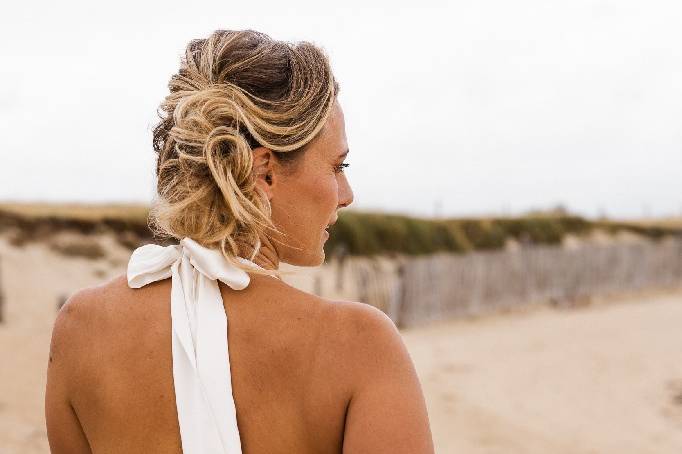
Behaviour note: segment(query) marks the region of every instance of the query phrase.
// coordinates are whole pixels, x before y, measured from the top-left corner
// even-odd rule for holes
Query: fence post
[[[334,256],[336,260],[337,269],[336,270],[336,281],[335,286],[338,293],[342,292],[344,285],[344,276],[345,266],[347,255],[347,249],[345,245],[341,244],[335,248],[334,252]]]
[[[396,275],[395,286],[392,293],[392,300],[390,301],[388,306],[391,313],[388,315],[391,317],[398,328],[404,327],[403,308],[403,303],[405,296],[404,292],[405,282],[405,263],[401,260],[396,271]]]

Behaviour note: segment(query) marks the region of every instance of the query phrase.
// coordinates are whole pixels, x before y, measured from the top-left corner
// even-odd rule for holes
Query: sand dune
[[[422,379],[438,453],[657,453],[682,453],[682,293],[658,295],[564,311],[544,309],[523,313],[441,323],[404,332],[404,337]],[[129,252],[111,239],[102,238],[108,255],[97,260],[61,256],[39,242],[15,249],[0,236],[0,261],[2,284],[7,300],[4,323],[0,330],[0,454],[48,453],[43,414],[44,375],[52,324],[58,301],[75,289],[94,284],[123,271]]]

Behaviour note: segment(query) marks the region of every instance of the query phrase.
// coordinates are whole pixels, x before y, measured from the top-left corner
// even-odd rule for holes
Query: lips
[[[326,226],[324,231],[326,235],[327,239],[328,238],[330,234],[329,233],[329,228],[335,223],[337,219],[334,219],[334,221],[330,223]]]

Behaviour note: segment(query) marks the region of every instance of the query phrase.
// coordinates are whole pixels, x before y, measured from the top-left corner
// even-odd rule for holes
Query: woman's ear
[[[273,170],[275,158],[273,153],[270,149],[260,146],[252,149],[253,157],[252,170],[256,179],[256,185],[265,193],[269,201],[272,197]]]

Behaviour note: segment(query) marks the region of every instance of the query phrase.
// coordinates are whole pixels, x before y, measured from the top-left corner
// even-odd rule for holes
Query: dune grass
[[[141,222],[146,223],[149,207],[147,204],[121,203],[114,204],[58,203],[5,202],[0,202],[0,211],[18,214],[27,218],[47,218],[52,217],[70,219],[91,221],[96,222],[107,218]]]
[[[566,213],[534,214],[519,217],[431,219],[394,214],[384,214],[354,210],[343,210],[332,229],[324,250],[329,254],[370,255],[395,253],[417,255],[444,252],[462,253],[474,250],[489,250],[503,248],[509,239],[524,244],[559,244],[566,234],[585,235],[596,228],[611,233],[627,231],[655,239],[668,235],[682,235],[682,219],[626,221],[593,221]],[[147,225],[149,206],[142,204],[61,204],[39,203],[0,203],[0,229],[12,227],[21,234],[20,242],[31,241],[46,237],[58,230],[69,230],[87,234],[104,231],[114,232],[128,248],[154,239]]]

